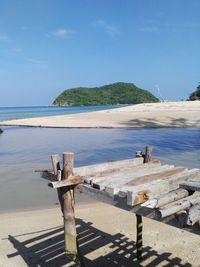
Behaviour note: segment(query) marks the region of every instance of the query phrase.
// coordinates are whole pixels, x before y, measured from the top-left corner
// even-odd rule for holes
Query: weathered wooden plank
[[[161,208],[157,210],[158,215],[160,218],[164,218],[171,215],[176,213],[182,210],[186,210],[193,206],[197,204],[200,204],[200,193],[196,193],[191,196],[185,198],[181,200],[177,201],[171,205],[170,206]]]
[[[187,169],[184,167],[176,167],[172,169],[167,169],[167,170],[151,174],[148,174],[137,178],[132,180],[125,184],[128,186],[132,186],[147,183],[151,181],[166,179],[168,177],[174,175],[183,171]]]
[[[83,183],[84,182],[84,178],[82,177],[76,176],[73,176],[69,177],[69,179],[61,180],[60,182],[60,180],[55,182],[51,182],[47,185],[53,188],[59,188],[69,186],[76,185],[80,183]]]
[[[200,178],[199,176],[199,181],[190,181],[192,180],[182,183],[181,185],[180,183],[180,188],[182,188],[193,191],[200,191]]]
[[[141,170],[140,169],[136,171],[132,170],[131,172],[117,175],[114,176],[108,180],[95,184],[95,187],[101,189],[99,190],[105,189],[105,191],[109,193],[111,196],[117,194],[117,193],[122,190],[120,189],[125,187],[127,188],[130,186],[125,185],[128,181],[140,178],[146,174],[155,174],[168,169],[172,169],[175,167],[172,165],[163,165],[158,167],[152,168],[149,169],[149,168]]]
[[[196,204],[198,205],[195,205],[189,209],[187,217],[187,225],[194,225],[195,223],[200,221],[200,204]]]
[[[90,165],[81,167],[74,168],[74,174],[78,176],[80,175],[81,176],[94,175],[100,172],[102,172],[110,170],[114,170],[115,168],[119,168],[127,166],[132,166],[143,165],[143,158],[134,158],[132,159],[122,160],[118,161],[106,162],[106,163]]]
[[[117,174],[118,176],[120,173],[131,172],[131,171],[136,172],[137,170],[141,170],[145,169],[150,168],[161,166],[161,162],[158,160],[154,160],[150,162],[140,165],[133,166],[128,165],[123,167],[117,167],[114,169],[112,169],[97,173],[97,174],[90,176],[91,175],[85,176],[84,177],[84,181],[89,184],[94,183],[92,182],[96,183],[107,179],[108,177],[110,180],[110,176]]]
[[[95,179],[92,180],[91,183],[95,188],[100,189],[100,190],[105,189],[106,186],[110,185],[117,186],[118,184],[122,185],[126,183],[126,181],[128,181],[133,178],[136,177],[143,175],[147,173],[153,173],[158,171],[161,169],[169,168],[167,167],[170,165],[162,165],[164,166],[156,165],[152,166],[150,165],[149,167],[147,166],[143,168],[141,168],[138,166],[136,166],[134,167],[121,172],[122,171],[112,173],[109,175],[100,179],[99,178]],[[173,165],[171,168],[174,167]],[[142,167],[144,165],[143,163]]]
[[[158,208],[165,205],[170,203],[181,199],[185,197],[189,196],[189,191],[185,189],[181,188],[180,188],[173,190],[168,193],[164,194],[159,197],[155,198],[153,198],[143,203],[141,206],[149,208]]]
[[[141,204],[152,198],[160,196],[162,194],[167,193],[170,191],[178,188],[180,182],[182,182],[186,180],[198,178],[200,171],[199,169],[193,169],[189,170],[186,170],[180,173],[167,178],[167,179],[161,181],[159,180],[153,181],[149,183],[134,186],[130,187],[123,188],[120,190],[129,190],[125,192],[123,193],[127,195],[127,204],[131,206],[138,204]]]

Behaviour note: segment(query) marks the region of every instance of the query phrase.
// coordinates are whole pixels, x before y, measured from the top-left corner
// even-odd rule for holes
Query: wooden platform
[[[200,220],[200,215],[192,219],[190,214],[199,211],[200,199],[200,169],[188,169],[182,166],[166,165],[162,165],[159,160],[154,160],[147,163],[143,163],[143,158],[134,158],[132,159],[124,160],[100,164],[74,168],[74,176],[82,176],[84,183],[79,185],[79,187],[82,191],[99,200],[130,211],[140,215],[165,222],[168,222],[171,216],[180,216],[182,219],[180,225],[192,225]]]
[[[173,225],[179,227],[192,226],[197,223],[200,225],[200,169],[189,169],[181,166],[167,165],[162,165],[159,160],[152,160],[152,148],[147,145],[145,154],[138,151],[135,158],[130,159],[74,168],[74,154],[71,152],[64,152],[62,164],[63,168],[61,168],[61,160],[58,154],[51,156],[52,161],[53,171],[43,172],[43,178],[52,179],[48,184],[51,188],[56,188],[64,220],[65,251],[67,255],[72,255],[76,262],[77,266],[84,266],[81,255],[79,253],[75,221],[74,204],[74,190],[78,188],[82,191],[99,200],[134,213],[136,213],[137,229],[136,245],[137,251],[137,258],[139,261],[142,257],[142,247],[143,243],[142,236],[142,216],[147,217],[161,221],[168,224],[174,217],[178,218],[179,225]],[[46,173],[48,177],[45,177]]]

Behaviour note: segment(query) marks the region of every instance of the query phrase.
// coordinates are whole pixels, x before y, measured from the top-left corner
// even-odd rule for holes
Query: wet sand
[[[183,101],[181,102],[173,102],[153,103],[141,104],[108,110],[99,111],[69,115],[65,115],[45,117],[21,119],[6,121],[1,121],[0,125],[15,126],[24,126],[47,127],[57,127],[88,128],[117,128],[146,127],[150,128],[155,127],[200,127],[200,121],[199,117],[200,107],[200,101]]]
[[[87,267],[110,266],[131,266],[188,266],[199,267],[200,243],[200,236],[145,218],[143,220],[143,243],[144,247],[143,252],[144,257],[138,264],[136,261],[136,249],[135,245],[136,235],[136,224],[135,215],[123,210],[97,202],[76,205],[76,211],[78,238],[81,252],[84,258]],[[14,213],[0,215],[0,241],[1,245],[0,266],[6,267],[43,266],[76,266],[65,257],[63,252],[64,246],[63,241],[62,218],[59,207],[55,208],[35,211],[29,211]]]

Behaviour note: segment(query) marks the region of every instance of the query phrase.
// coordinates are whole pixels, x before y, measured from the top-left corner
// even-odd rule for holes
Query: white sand
[[[0,125],[19,126],[54,127],[87,127],[92,128],[97,127],[118,127],[116,128],[123,127],[121,128],[128,127],[200,127],[200,101],[183,101],[181,102],[170,102],[158,103],[140,104],[116,109],[106,110],[94,112],[82,113],[70,115],[65,115],[45,117],[21,119],[6,121],[1,121]]]
[[[76,205],[77,229],[79,233],[79,243],[82,254],[85,258],[86,267],[109,266],[186,266],[200,266],[199,256],[200,254],[200,236],[145,218],[143,220],[143,231],[144,257],[140,264],[136,264],[136,251],[135,244],[136,228],[135,215],[111,206],[98,202],[94,203]],[[62,219],[59,207],[51,209],[5,214],[0,214],[0,245],[1,249],[0,258],[0,266],[7,267],[42,266],[75,266],[70,264],[63,253],[63,239],[62,224]]]

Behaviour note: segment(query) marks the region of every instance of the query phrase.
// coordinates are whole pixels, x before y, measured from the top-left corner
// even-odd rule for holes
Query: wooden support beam
[[[136,213],[137,229],[136,245],[137,251],[137,258],[139,261],[142,257],[142,249],[143,243],[142,238],[143,240],[142,233],[142,216],[137,214]],[[152,161],[152,148],[148,146],[146,147],[146,151],[144,159],[144,163],[148,163],[148,162]]]
[[[51,182],[47,185],[53,188],[58,188],[70,186],[77,185],[84,182],[84,178],[82,177],[76,176],[73,176],[69,177],[69,179],[65,179],[60,181],[60,180],[55,182]]]
[[[73,176],[74,154],[69,152],[70,153],[63,153],[63,171],[61,171],[60,166],[60,159],[59,155],[52,155],[52,162],[54,174],[57,176],[57,182],[52,182],[48,185],[54,188],[57,188],[58,196],[60,202],[61,208],[63,214],[64,226],[65,250],[66,254],[73,260],[76,262],[76,266],[84,266],[84,262],[79,253],[75,221],[74,208],[74,186],[83,181],[82,177],[77,177]]]
[[[139,261],[142,257],[142,251],[143,241],[142,232],[143,228],[142,221],[142,216],[137,214],[136,215],[136,230],[137,234],[136,239],[137,257],[137,258]]]
[[[63,187],[61,188],[63,203],[64,228],[65,242],[65,251],[66,253],[74,258],[76,258],[78,254],[77,236],[75,223],[74,204],[74,190],[73,186],[69,186],[71,187]],[[74,155],[74,154],[70,152],[68,153],[63,153],[63,173],[62,180],[68,179],[69,177],[73,175]]]

